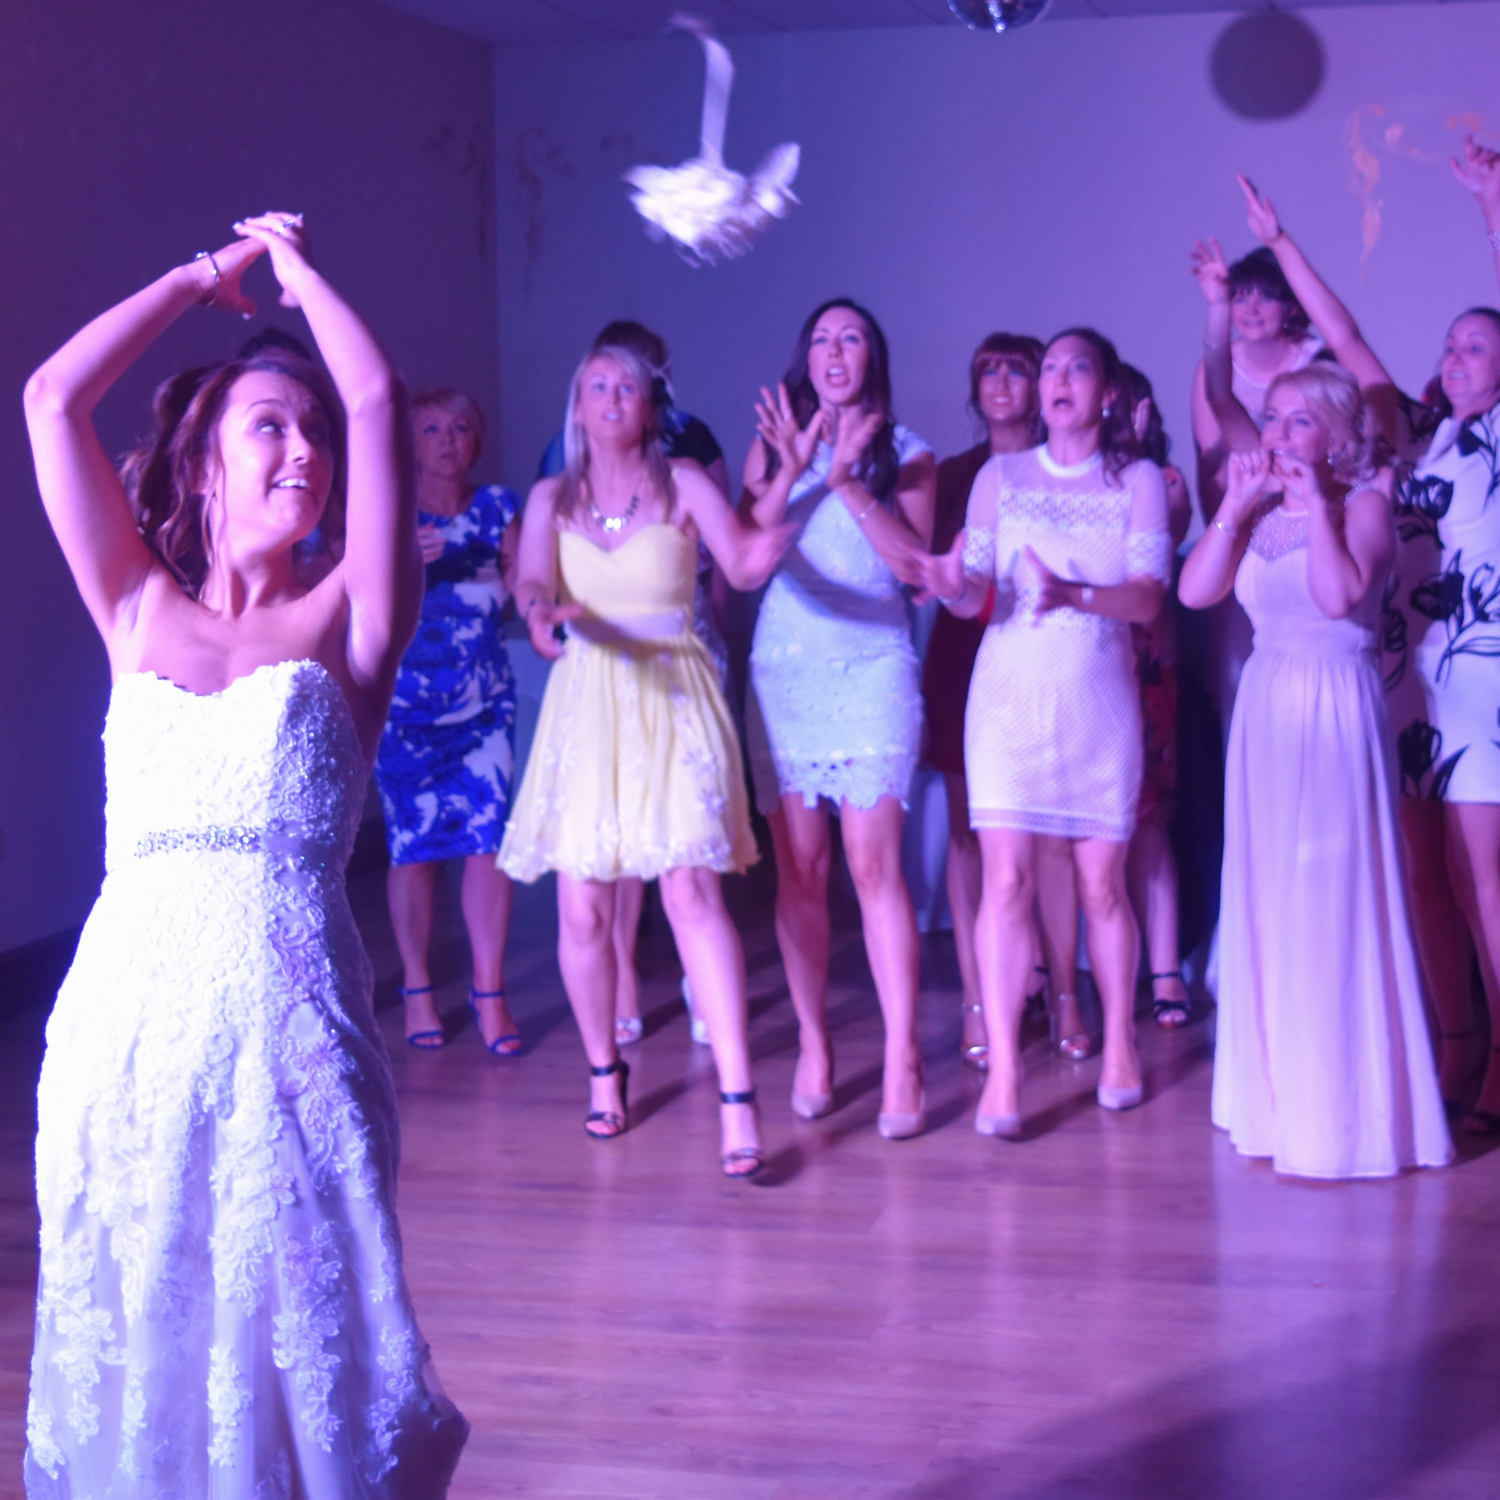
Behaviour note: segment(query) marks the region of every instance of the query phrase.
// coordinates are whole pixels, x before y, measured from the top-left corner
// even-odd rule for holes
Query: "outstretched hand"
[[[559,636],[558,627],[585,614],[583,606],[577,603],[567,604],[549,602],[538,598],[526,612],[526,623],[533,647],[544,660],[555,661],[563,654],[564,642]]]
[[[967,532],[961,530],[949,550],[941,555],[915,549],[901,559],[906,568],[897,570],[901,582],[917,590],[914,601],[922,605],[933,600],[939,603],[953,603],[965,591],[966,575],[962,559]]]
[[[1457,180],[1474,195],[1492,228],[1500,228],[1500,152],[1481,145],[1470,133],[1465,139],[1462,158],[1450,158],[1450,164]]]
[[[270,257],[273,271],[281,286],[280,305],[290,308],[300,307],[300,299],[295,289],[297,277],[309,268],[311,262],[302,215],[283,212],[268,212],[236,222],[232,227],[241,235],[259,244]]]
[[[1229,277],[1227,263],[1217,239],[1212,237],[1206,241],[1195,241],[1189,256],[1191,272],[1210,305],[1223,305],[1229,301]]]
[[[806,470],[826,429],[826,413],[819,407],[805,426],[798,427],[785,384],[779,382],[775,394],[763,387],[756,405],[756,430],[768,449],[775,453],[783,466],[794,480]]]
[[[1269,246],[1281,235],[1282,229],[1275,209],[1269,198],[1260,193],[1249,179],[1242,174],[1237,174],[1236,179],[1245,197],[1248,228],[1262,243]]]

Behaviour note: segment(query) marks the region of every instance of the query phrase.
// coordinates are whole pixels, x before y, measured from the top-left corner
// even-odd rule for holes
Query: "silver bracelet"
[[[871,502],[864,510],[853,516],[857,524],[862,526],[867,518],[871,513],[879,504],[878,500],[872,498]]]
[[[1500,253],[1500,228],[1488,230],[1487,235],[1488,241],[1492,248]]]
[[[1237,529],[1226,526],[1217,516],[1211,524],[1233,539],[1237,536]]]
[[[220,269],[212,252],[203,249],[195,254],[194,261],[207,260],[213,274],[213,284],[207,295],[201,299],[201,305],[212,306],[217,302],[222,280]]]

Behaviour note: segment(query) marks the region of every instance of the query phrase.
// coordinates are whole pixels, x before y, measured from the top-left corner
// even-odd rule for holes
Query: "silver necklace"
[[[615,535],[624,529],[634,517],[640,505],[640,499],[638,493],[632,493],[631,499],[622,513],[616,516],[605,516],[594,501],[590,500],[590,517],[607,535]]]

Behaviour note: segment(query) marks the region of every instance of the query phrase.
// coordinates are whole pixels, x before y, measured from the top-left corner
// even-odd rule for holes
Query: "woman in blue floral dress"
[[[512,901],[510,878],[495,865],[511,801],[516,690],[500,624],[513,568],[517,496],[501,486],[471,488],[468,479],[483,440],[483,420],[471,398],[450,389],[416,397],[413,410],[419,537],[427,573],[421,623],[401,666],[376,766],[390,853],[387,900],[403,968],[406,1040],[416,1048],[440,1048],[446,1041],[428,965],[439,861],[464,859],[461,902],[472,954],[471,1003],[486,1047],[500,1057],[519,1052],[522,1040],[506,1006],[502,961]]]

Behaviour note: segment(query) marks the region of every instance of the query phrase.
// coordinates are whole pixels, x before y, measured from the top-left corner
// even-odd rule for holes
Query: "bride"
[[[25,1470],[29,1496],[426,1497],[444,1493],[467,1428],[435,1379],[405,1289],[393,1203],[398,1134],[393,1092],[372,1013],[369,968],[344,895],[343,874],[399,659],[417,618],[421,590],[400,383],[368,329],[309,262],[300,215],[270,213],[239,223],[234,243],[175,268],[84,326],[29,379],[24,406],[43,504],[83,600],[104,640],[114,678],[104,736],[108,788],[106,878],[50,1020],[38,1102],[37,1172],[41,1259]],[[99,399],[167,327],[198,303],[250,314],[241,278],[264,253],[290,306],[301,306],[331,375],[283,344],[171,379],[156,394],[154,436],[115,474],[92,424]]]

